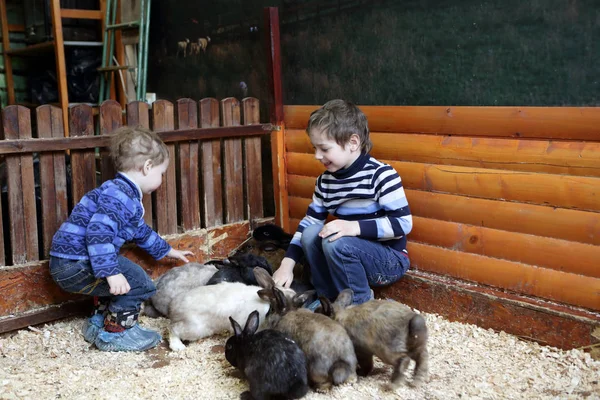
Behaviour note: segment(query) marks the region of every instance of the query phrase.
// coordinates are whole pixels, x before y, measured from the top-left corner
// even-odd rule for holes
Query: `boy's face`
[[[144,175],[141,182],[138,182],[143,193],[145,194],[149,194],[155,191],[162,183],[162,178],[167,169],[169,164],[169,160],[167,159],[161,164],[155,166],[151,164],[149,166],[145,165],[144,168],[145,168]]]
[[[335,140],[328,138],[327,134],[320,130],[314,129],[309,133],[309,137],[315,151],[315,158],[321,162],[329,172],[334,172],[350,166],[360,155],[360,142],[357,135],[353,135],[345,146],[340,146]]]

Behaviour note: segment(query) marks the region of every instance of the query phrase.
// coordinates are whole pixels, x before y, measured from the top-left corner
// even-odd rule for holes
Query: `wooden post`
[[[281,226],[285,231],[289,231],[289,211],[287,191],[287,184],[285,174],[284,128],[283,123],[284,118],[283,109],[282,82],[279,21],[278,8],[274,7],[266,7],[263,12],[265,32],[265,52],[267,56],[267,69],[269,76],[270,97],[269,97],[270,121],[275,127],[271,135],[271,141],[273,176],[273,186],[275,205],[275,223]]]
[[[63,127],[64,125],[65,136],[69,136],[68,111],[69,106],[66,67],[63,32],[60,0],[51,0],[51,11],[55,49],[56,67],[56,71],[60,106],[63,114]]]
[[[11,55],[7,54],[10,47],[10,41],[8,21],[6,5],[6,0],[0,0],[0,19],[1,27],[4,62],[8,100],[8,104],[15,104],[15,95],[13,77]]]

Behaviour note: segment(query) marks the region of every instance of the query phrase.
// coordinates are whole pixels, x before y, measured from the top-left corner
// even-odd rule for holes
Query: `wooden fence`
[[[0,143],[0,155],[4,160],[2,184],[4,201],[0,205],[3,210],[0,225],[0,326],[3,316],[12,315],[59,303],[71,298],[58,292],[49,277],[46,264],[52,237],[72,208],[86,192],[96,187],[115,173],[107,153],[110,133],[123,124],[146,127],[158,132],[169,148],[171,162],[160,188],[150,196],[143,197],[146,221],[163,236],[191,232],[196,242],[193,246],[200,262],[204,256],[198,253],[198,228],[205,232],[224,226],[243,225],[246,231],[233,234],[225,232],[222,237],[233,236],[237,239],[228,244],[225,254],[244,240],[252,223],[264,216],[261,147],[261,135],[271,133],[271,124],[259,124],[259,101],[254,98],[218,100],[208,97],[199,101],[180,99],[175,104],[162,100],[155,102],[150,110],[145,102],[128,103],[125,115],[119,103],[110,100],[103,103],[95,120],[92,107],[79,104],[69,109],[70,138],[64,137],[61,109],[48,105],[38,107],[33,114],[23,106],[10,106],[2,110],[2,139]],[[202,243],[213,240],[213,235],[204,235]],[[99,127],[99,135],[95,135],[95,122]]]
[[[430,107],[401,107],[361,106],[368,118],[373,140],[373,156],[392,165],[400,174],[414,218],[414,227],[408,238],[413,273],[431,273],[510,293],[588,310],[582,314],[600,323],[600,108]],[[324,170],[314,155],[305,130],[309,115],[317,106],[285,106],[285,122],[285,177],[280,186],[283,223],[290,232],[295,230],[310,201],[316,177]],[[402,300],[425,311],[455,313],[460,306],[456,303],[445,304],[432,298],[420,305],[418,298],[407,293]],[[464,312],[465,322],[474,322]]]

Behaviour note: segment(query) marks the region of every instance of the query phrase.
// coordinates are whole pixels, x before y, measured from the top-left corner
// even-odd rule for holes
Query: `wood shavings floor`
[[[228,335],[216,336],[191,344],[182,352],[171,352],[164,341],[158,348],[144,353],[102,353],[86,343],[79,331],[84,320],[78,318],[19,331],[0,336],[0,399],[237,399],[242,391],[247,390],[247,384],[224,358],[223,345]],[[376,362],[374,371],[369,377],[359,378],[357,382],[336,387],[325,395],[311,391],[305,399],[475,399],[600,399],[600,361],[593,360],[590,355],[579,350],[563,351],[522,341],[511,335],[484,330],[475,326],[449,322],[436,315],[425,314],[429,330],[430,378],[427,384],[417,389],[405,386],[392,393],[383,390],[381,385],[391,377],[391,367]],[[168,320],[142,317],[142,325],[160,330],[166,336]]]

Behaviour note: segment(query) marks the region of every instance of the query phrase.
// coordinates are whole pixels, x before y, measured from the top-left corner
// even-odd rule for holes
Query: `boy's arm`
[[[382,217],[370,220],[359,221],[360,231],[359,237],[375,240],[376,239],[396,238],[407,235],[412,229],[412,217],[400,176],[391,166],[388,165],[379,169],[374,176],[373,182],[377,195],[379,204],[385,213]]]
[[[323,205],[321,198],[314,193],[312,201],[308,207],[305,217],[301,220],[295,233],[291,240],[285,255],[285,257],[289,258],[296,262],[302,257],[303,253],[300,239],[305,228],[311,225],[318,224],[323,226],[328,215],[328,211]]]
[[[123,192],[113,189],[108,189],[100,195],[98,199],[96,212],[92,216],[86,229],[86,244],[91,264],[94,274],[98,278],[102,278],[118,274],[120,273],[118,262],[118,253],[113,243],[118,232],[127,224],[131,214],[127,201],[132,201]]]
[[[162,259],[164,257],[171,251],[172,247],[156,232],[142,220],[139,227],[134,236],[134,242],[156,260]]]

